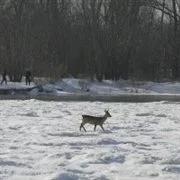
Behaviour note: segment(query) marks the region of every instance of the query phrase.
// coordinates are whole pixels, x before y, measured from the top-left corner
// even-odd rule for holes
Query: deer
[[[82,128],[83,128],[85,132],[87,132],[84,126],[86,124],[90,124],[94,125],[94,131],[96,131],[97,124],[98,125],[103,129],[101,130],[105,131],[103,127],[104,122],[105,122],[108,117],[112,117],[108,110],[105,110],[105,115],[103,116],[96,116],[82,115],[82,122],[80,126],[80,132]]]

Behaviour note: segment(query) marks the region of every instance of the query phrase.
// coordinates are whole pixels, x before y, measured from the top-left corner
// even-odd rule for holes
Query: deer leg
[[[80,132],[82,127],[86,133],[86,130],[83,123],[81,123],[80,128]]]
[[[97,125],[95,123],[94,130],[95,132],[96,130]]]
[[[80,126],[80,132],[82,127],[82,122]]]
[[[100,128],[101,127],[103,131],[105,131],[102,124],[101,126],[100,124]]]
[[[85,132],[87,132],[84,126],[82,126]]]

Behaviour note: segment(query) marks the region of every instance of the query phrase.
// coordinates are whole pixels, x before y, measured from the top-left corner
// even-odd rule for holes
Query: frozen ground
[[[29,100],[25,101],[0,101],[0,180],[87,180],[91,179],[96,180],[180,180],[180,104],[167,102],[145,103],[127,103],[75,102],[46,102],[35,100]],[[82,113],[102,115],[105,108],[109,108],[113,118],[108,119],[105,125],[106,132],[102,132],[98,127],[97,132],[93,132],[93,126],[87,126],[88,133],[78,131]]]

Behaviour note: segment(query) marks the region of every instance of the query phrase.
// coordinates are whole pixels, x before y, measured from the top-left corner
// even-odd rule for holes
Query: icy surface
[[[109,180],[180,180],[180,175],[180,104],[167,102],[145,103],[127,103],[75,102],[46,102],[35,100],[28,100],[26,101],[0,101],[0,180],[90,180],[88,179]],[[93,126],[87,125],[87,133],[79,131],[79,126],[81,122],[81,115],[85,113],[92,115],[103,115],[104,108],[109,108],[112,118],[109,118],[104,126],[106,132],[104,132],[98,127],[96,132],[93,131]]]

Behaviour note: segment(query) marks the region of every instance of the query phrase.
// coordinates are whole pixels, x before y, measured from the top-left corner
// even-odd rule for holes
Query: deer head
[[[112,117],[110,113],[109,114],[109,110],[105,110],[105,116],[108,117]]]

